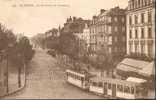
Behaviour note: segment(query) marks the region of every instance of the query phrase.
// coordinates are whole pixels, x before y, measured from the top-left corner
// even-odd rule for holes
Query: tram
[[[109,78],[103,78],[95,77],[91,79],[90,78],[90,82],[89,91],[94,93],[99,94],[106,96],[115,97],[115,98],[132,99],[140,99],[146,97],[148,93],[147,92],[148,90],[146,88],[146,80],[130,77],[126,80],[115,79]]]
[[[72,70],[68,69],[66,70],[67,78],[67,82],[76,86],[82,89],[87,90],[89,89],[89,78],[95,76],[85,72],[79,72]]]

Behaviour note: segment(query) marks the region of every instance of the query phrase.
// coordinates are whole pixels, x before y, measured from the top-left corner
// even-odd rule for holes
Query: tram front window
[[[137,95],[141,95],[144,96],[148,94],[148,92],[146,88],[147,87],[137,86],[136,89],[136,93]]]
[[[130,93],[130,88],[127,86],[124,87],[124,92],[129,93]]]
[[[111,89],[111,84],[109,83],[108,85],[108,89]]]
[[[134,87],[131,87],[131,93],[134,94]]]
[[[124,92],[123,91],[123,86],[121,85],[117,85],[117,87],[118,91]]]
[[[96,82],[93,82],[93,86],[96,86]]]
[[[100,87],[102,87],[103,86],[102,82],[99,82],[98,85]]]

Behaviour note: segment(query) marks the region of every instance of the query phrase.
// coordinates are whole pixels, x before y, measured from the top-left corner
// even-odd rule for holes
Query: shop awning
[[[144,76],[147,76],[148,77],[152,75],[155,75],[155,69],[154,65],[155,65],[153,60],[153,62],[149,62],[145,61],[132,59],[128,58],[125,58],[124,60],[117,65],[117,70],[120,70],[126,72],[134,72]]]

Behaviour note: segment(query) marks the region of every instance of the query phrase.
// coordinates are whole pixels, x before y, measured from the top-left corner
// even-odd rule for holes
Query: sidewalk
[[[21,87],[18,87],[18,74],[16,73],[9,73],[9,81],[8,79],[9,83],[8,85],[10,86],[8,88],[9,90],[7,94],[7,87],[5,86],[0,88],[0,97],[2,97],[16,92],[22,89],[23,88],[24,88],[26,82],[25,75],[26,77],[25,73],[25,69],[22,70],[21,79]]]

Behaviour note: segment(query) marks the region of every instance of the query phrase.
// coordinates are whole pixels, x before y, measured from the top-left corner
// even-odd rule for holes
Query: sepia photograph
[[[0,0],[0,100],[7,99],[126,99],[155,99],[155,51],[155,6],[156,0]]]

